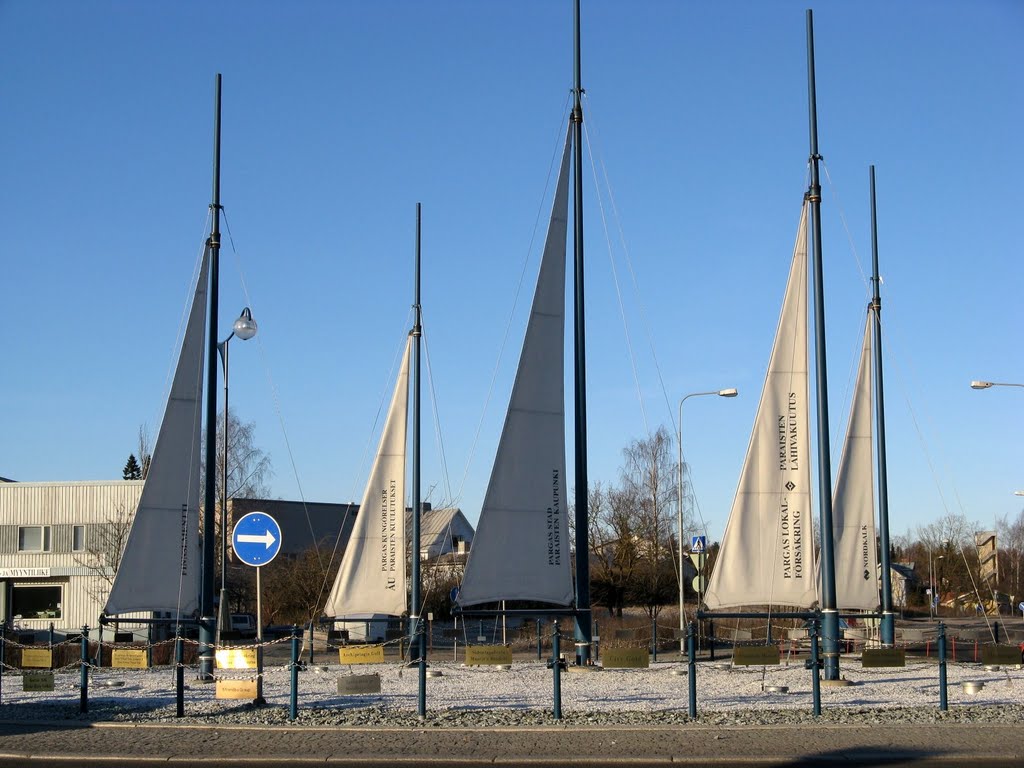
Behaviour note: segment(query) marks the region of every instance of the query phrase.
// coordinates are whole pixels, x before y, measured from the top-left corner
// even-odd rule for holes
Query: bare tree
[[[152,458],[152,445],[149,434],[148,429],[145,424],[140,424],[138,428],[136,456],[141,467],[141,479],[145,480],[148,474]]]
[[[225,497],[223,483],[225,461],[224,440],[224,421],[223,412],[219,413],[216,426],[216,445],[217,471],[214,483],[218,505],[222,497],[229,499],[237,497],[252,498],[263,498],[269,493],[268,481],[273,475],[272,458],[256,445],[255,438],[256,427],[254,422],[239,422],[233,410],[228,409],[227,473],[227,492]],[[205,467],[201,462],[200,477],[200,487],[205,487]],[[205,446],[206,434],[205,429],[202,440]]]
[[[105,603],[125,549],[134,514],[134,509],[130,509],[123,503],[117,503],[102,523],[86,525],[85,547],[83,551],[74,555],[74,559],[79,565],[88,569],[94,576],[87,588],[89,595],[101,603]]]

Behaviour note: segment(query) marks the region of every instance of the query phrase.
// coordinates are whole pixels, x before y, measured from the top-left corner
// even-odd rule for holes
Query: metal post
[[[819,500],[821,516],[821,567],[825,670],[826,680],[839,680],[839,622],[836,593],[831,471],[827,387],[827,373],[820,208],[821,192],[819,177],[819,161],[821,157],[818,151],[812,10],[806,12],[811,180],[807,196],[810,206],[813,241],[812,269],[814,289],[814,307],[817,425]]]
[[[48,631],[48,648],[52,651],[53,646],[54,642],[54,623],[50,621]]]
[[[309,623],[309,664],[312,666],[314,662],[314,623],[312,618]]]
[[[153,664],[152,654],[153,638],[153,625],[148,623],[147,628],[147,666],[152,668]]]
[[[694,622],[689,622],[687,626],[686,635],[686,640],[688,664],[689,717],[693,719],[697,718],[696,691],[696,657],[695,640],[696,628]]]
[[[877,237],[875,186],[875,165],[870,165],[870,202],[872,235],[873,295],[869,310],[872,319],[874,388],[875,392],[876,416],[880,544],[881,564],[881,593],[882,617],[880,625],[880,637],[883,645],[892,646],[895,642],[895,614],[893,610],[891,572],[890,538],[887,487],[886,441],[885,433],[881,323],[880,316],[881,308]]]
[[[599,641],[600,635],[599,628],[599,624],[596,619],[593,624],[594,629],[593,632],[593,655],[592,657],[595,664],[599,663],[600,657],[600,648]]]
[[[580,40],[580,0],[576,0],[574,7],[574,103],[572,114],[574,153],[574,254],[575,276],[574,311],[574,351],[575,355],[574,378],[575,404],[575,560],[576,612],[575,616],[576,664],[583,665],[588,664],[592,637],[590,592],[587,442],[584,259],[583,222],[583,186],[584,164],[582,141],[583,125]]]
[[[220,578],[221,582],[219,604],[218,621],[216,635],[219,643],[222,630],[230,629],[230,614],[226,587],[227,519],[228,453],[229,439],[229,343],[233,334],[218,346],[223,366],[224,382],[223,386],[224,396],[224,407],[222,445],[220,531],[220,553],[221,557]]]
[[[708,642],[710,653],[710,660],[715,662],[715,643],[714,618],[708,620]]]
[[[542,658],[542,649],[541,626],[541,619],[536,619],[537,647],[537,658],[539,662]]]
[[[89,628],[87,624],[82,628],[81,649],[80,672],[80,713],[88,713],[88,681],[89,661],[88,636]]]
[[[656,619],[652,619],[652,630],[651,651],[653,658],[653,662],[657,663],[657,623]]]
[[[553,714],[554,718],[559,720],[562,718],[561,707],[561,674],[562,664],[560,652],[560,639],[557,619],[553,624],[552,649],[553,687]]]
[[[5,621],[4,625],[0,625],[0,703],[2,703],[2,688],[3,670],[6,660],[6,630],[7,626]]]
[[[176,636],[175,643],[176,683],[176,717],[184,717],[184,674],[183,651],[183,642],[179,632]]]
[[[221,86],[222,78],[219,72],[216,76],[215,103],[213,188],[211,205],[212,229],[207,243],[210,253],[209,329],[208,340],[205,488],[203,515],[203,538],[201,554],[201,574],[199,656],[199,679],[213,680],[213,643],[212,620],[214,573],[213,553],[215,545],[214,528],[216,453],[216,428],[217,334],[219,297],[220,204]]]
[[[811,620],[810,635],[811,633],[811,653],[812,687],[813,715],[816,717],[820,716],[821,712],[820,680],[819,667],[819,623],[817,618]]]
[[[290,678],[291,682],[290,691],[290,697],[289,720],[293,722],[297,719],[297,699],[298,683],[299,661],[299,630],[297,625],[293,625],[291,632],[291,657]],[[312,629],[312,622],[310,625]]]
[[[939,668],[939,707],[941,711],[947,711],[948,707],[947,696],[947,679],[946,656],[946,643],[945,624],[940,621],[938,625],[938,646]]]
[[[265,705],[266,701],[263,695],[263,638],[261,573],[262,566],[256,566],[256,573],[257,605],[257,645],[256,650],[257,672],[257,679],[256,698],[253,703],[259,706]]]

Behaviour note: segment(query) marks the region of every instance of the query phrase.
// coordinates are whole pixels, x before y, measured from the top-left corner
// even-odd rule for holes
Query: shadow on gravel
[[[855,749],[851,750],[832,750],[812,755],[803,756],[792,761],[778,764],[775,768],[806,768],[833,765],[855,768],[910,766],[920,763],[935,765],[936,756],[932,753],[922,750],[906,750],[896,753],[880,751],[876,749]]]

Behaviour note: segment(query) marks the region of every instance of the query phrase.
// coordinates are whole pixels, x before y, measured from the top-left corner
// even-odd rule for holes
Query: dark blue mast
[[[426,640],[420,612],[422,606],[421,591],[421,516],[420,439],[420,391],[421,351],[420,344],[422,336],[420,291],[421,219],[421,203],[416,204],[416,225],[414,283],[414,325],[411,333],[414,341],[413,353],[414,365],[412,400],[413,444],[412,479],[412,534],[411,539],[412,579],[410,607],[410,628],[411,640],[410,647],[418,666],[418,714],[421,719],[426,715],[425,693],[426,689]]]
[[[811,179],[807,196],[810,206],[813,241],[812,268],[814,291],[814,308],[818,467],[821,514],[821,563],[823,630],[825,680],[839,680],[839,622],[836,591],[832,492],[827,391],[827,377],[820,208],[821,192],[819,177],[819,162],[821,158],[818,151],[812,10],[806,11]]]
[[[207,382],[205,491],[203,515],[203,537],[201,557],[201,577],[199,647],[199,679],[211,680],[213,676],[214,613],[213,608],[214,582],[214,509],[216,501],[215,482],[217,470],[216,443],[216,399],[218,360],[217,343],[219,282],[220,218],[221,85],[222,77],[218,72],[215,83],[214,155],[212,200],[210,207],[212,214],[212,229],[206,244],[210,254],[209,317]]]
[[[580,41],[580,0],[574,0],[574,104],[572,113],[574,152],[574,249],[575,283],[574,318],[575,384],[575,577],[576,599],[575,632],[577,643],[576,663],[583,666],[589,662],[592,631],[590,608],[590,582],[588,528],[588,501],[585,335],[584,268],[582,189],[583,166],[582,137],[583,124]]]
[[[887,474],[883,382],[881,323],[880,315],[881,307],[876,215],[875,178],[875,166],[870,165],[870,202],[872,241],[872,275],[873,297],[868,309],[872,324],[877,455],[878,480],[882,618],[880,627],[881,643],[889,647],[895,643],[894,616],[892,597],[890,541],[887,488]]]

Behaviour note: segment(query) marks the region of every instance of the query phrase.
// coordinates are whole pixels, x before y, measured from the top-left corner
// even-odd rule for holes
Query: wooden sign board
[[[1004,645],[987,645],[982,647],[982,665],[1017,665],[1022,663],[1022,651],[1018,646]]]
[[[35,668],[50,669],[52,666],[52,651],[48,649],[32,649],[24,648],[22,651],[22,667],[27,668]]]
[[[863,667],[906,667],[905,652],[905,648],[875,648],[873,649],[863,649],[861,659]]]
[[[143,649],[124,649],[116,648],[112,650],[111,659],[111,666],[115,668],[148,669],[148,663],[147,652]]]
[[[733,665],[738,666],[757,666],[780,665],[780,656],[778,647],[774,645],[760,645],[758,646],[738,646],[734,648],[733,657]]]
[[[381,689],[380,676],[377,674],[370,674],[366,675],[348,675],[337,678],[337,690],[339,695],[356,695],[381,694]]]
[[[257,680],[242,680],[222,679],[216,681],[216,699],[257,699]]]
[[[46,671],[44,672],[24,672],[22,676],[23,691],[28,692],[50,692],[54,690],[54,672]]]
[[[601,655],[602,664],[606,668],[649,668],[649,653],[647,648],[623,648],[607,648],[602,650]]]
[[[510,647],[504,646],[480,646],[472,645],[466,647],[466,650],[464,662],[466,666],[507,665],[512,663],[512,652]]]
[[[384,663],[384,647],[380,645],[372,646],[350,646],[339,648],[339,659],[341,664],[363,664]]]
[[[232,648],[230,649],[220,649],[215,652],[216,664],[218,669],[255,669],[257,666],[257,653],[256,648]]]

